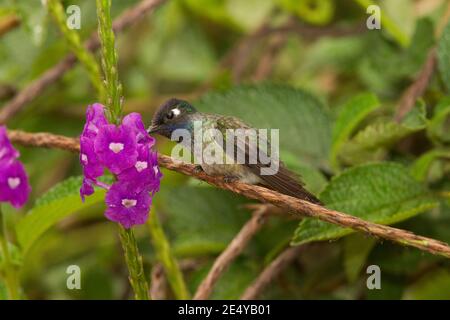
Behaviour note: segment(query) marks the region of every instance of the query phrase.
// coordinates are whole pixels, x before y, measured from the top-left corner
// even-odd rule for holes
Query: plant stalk
[[[117,63],[118,57],[115,47],[115,36],[112,27],[112,22],[110,12],[111,4],[111,0],[97,0],[98,33],[100,38],[102,58],[102,66],[105,77],[104,85],[106,92],[106,104],[110,119],[114,124],[119,124],[122,114],[122,85],[119,80],[118,75]]]
[[[13,264],[9,250],[8,242],[6,238],[6,225],[2,211],[0,205],[0,246],[3,259],[4,271],[4,276],[8,293],[9,299],[14,300],[19,300],[20,298],[19,293],[20,289],[19,288],[19,284],[15,268]]]
[[[149,289],[148,284],[145,278],[145,275],[143,267],[142,258],[139,253],[135,237],[132,229],[126,229],[119,225],[119,233],[121,241],[122,246],[124,251],[125,259],[129,272],[129,280],[134,292],[136,300],[150,300],[149,293]]]
[[[73,53],[83,65],[87,71],[91,82],[97,91],[102,101],[105,99],[105,93],[101,75],[100,68],[93,54],[84,47],[77,32],[69,28],[66,23],[67,17],[64,11],[64,8],[59,0],[48,0],[47,3],[48,9],[66,40],[70,48]]]
[[[173,254],[168,240],[160,223],[158,216],[154,210],[149,219],[148,222],[149,229],[153,244],[155,248],[158,259],[163,264],[164,271],[171,288],[176,298],[182,300],[190,299],[190,294],[185,283],[183,276],[176,259]]]
[[[115,40],[110,13],[111,5],[111,0],[97,0],[98,31],[101,47],[103,72],[105,76],[105,81],[103,82],[107,97],[106,106],[107,111],[106,115],[111,123],[119,124],[121,122],[122,110],[122,86],[119,81],[117,69],[117,53],[115,49]],[[137,300],[149,300],[148,282],[145,277],[142,260],[132,229],[125,229],[119,224],[119,234],[125,257],[125,261],[127,265],[129,273],[129,280]]]

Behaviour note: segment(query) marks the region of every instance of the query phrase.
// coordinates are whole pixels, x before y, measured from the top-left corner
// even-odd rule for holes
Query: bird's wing
[[[249,168],[251,172],[260,177],[264,182],[265,186],[284,194],[309,201],[315,203],[322,204],[315,196],[305,189],[298,175],[287,169],[281,161],[279,163],[279,169],[275,174],[269,175],[261,175],[261,169],[269,167],[269,164],[265,164],[260,161],[260,151],[267,157],[267,152],[263,152],[258,146],[258,144],[250,143],[247,135],[235,135],[234,150],[229,150],[226,146],[225,142],[222,143],[225,153],[236,161],[239,153],[245,155],[245,166]],[[221,132],[225,140],[227,139],[226,129],[252,129],[255,134],[256,130],[238,118],[227,116],[217,118],[217,127]],[[271,150],[270,142],[260,137],[259,145],[267,145],[263,150]],[[251,155],[258,155],[255,163],[250,162]],[[241,149],[244,145],[245,150]],[[256,133],[256,142],[258,137]]]

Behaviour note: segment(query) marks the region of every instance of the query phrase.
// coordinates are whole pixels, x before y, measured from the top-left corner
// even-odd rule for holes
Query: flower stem
[[[128,267],[129,273],[129,280],[132,287],[134,291],[136,300],[150,300],[149,293],[148,284],[145,278],[143,267],[142,258],[139,253],[135,237],[132,229],[126,229],[119,225],[119,232],[121,241],[125,256],[125,260]]]
[[[84,48],[78,34],[75,30],[69,29],[66,22],[67,18],[60,0],[48,0],[47,3],[48,9],[66,40],[71,50],[82,64],[83,64],[89,75],[90,80],[92,84],[96,89],[99,95],[101,100],[105,100],[105,92],[102,83],[102,79],[99,66],[93,54]]]
[[[408,37],[398,26],[388,15],[383,12],[382,13],[381,20],[381,24],[396,41],[403,47],[408,47],[410,42],[410,40]],[[376,5],[375,1],[369,0],[355,0],[355,2],[365,9],[372,5]]]
[[[172,253],[170,246],[160,222],[156,212],[153,212],[148,221],[148,224],[153,243],[157,254],[158,260],[162,263],[166,276],[174,294],[177,299],[185,300],[190,299],[190,294],[187,288],[177,261]]]
[[[117,66],[117,53],[115,49],[115,37],[112,28],[112,24],[110,12],[111,6],[111,0],[96,0],[97,7],[98,31],[101,47],[103,72],[105,76],[104,84],[107,98],[106,104],[107,116],[110,122],[117,124],[121,123],[122,107],[122,86],[119,81]],[[142,258],[139,252],[134,234],[132,229],[126,229],[119,225],[119,233],[129,273],[129,280],[135,294],[136,300],[149,300],[148,283],[146,280],[143,268]]]
[[[104,83],[107,97],[106,103],[107,109],[109,112],[109,117],[112,122],[118,124],[122,114],[122,86],[119,80],[118,75],[117,62],[118,58],[115,46],[115,36],[112,28],[112,24],[110,12],[111,4],[111,0],[97,0],[98,32],[101,44],[102,62],[102,66],[105,77]]]
[[[2,212],[2,211],[0,206],[0,242],[1,252],[3,257],[4,273],[6,285],[8,293],[9,299],[14,300],[19,300],[19,285],[17,277],[16,271],[12,262],[10,253],[9,251],[8,242],[6,238],[6,226]]]

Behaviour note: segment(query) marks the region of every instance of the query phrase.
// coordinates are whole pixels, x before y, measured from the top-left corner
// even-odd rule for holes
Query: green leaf
[[[410,299],[419,300],[446,300],[450,299],[450,272],[445,269],[439,269],[435,271],[426,275],[408,288],[406,290],[403,297],[405,299],[412,300]]]
[[[159,209],[164,215],[162,220],[172,244],[172,247],[176,255],[187,256],[194,255],[215,254],[220,252],[224,249],[250,216],[242,207],[246,200],[243,198],[225,191],[206,186],[206,187],[193,186],[171,187],[162,186],[160,191],[155,198],[155,207]]]
[[[438,203],[423,185],[410,176],[406,168],[399,164],[387,162],[383,163],[376,163],[363,165],[349,169],[334,177],[329,184],[321,194],[320,198],[328,208],[347,213],[365,220],[380,224],[392,224],[402,221],[435,207]],[[307,218],[302,221],[295,233],[292,243],[297,245],[313,241],[321,241],[339,238],[353,232],[352,229],[339,227],[319,220]]]
[[[448,91],[450,91],[450,23],[448,23],[443,32],[440,40],[439,40],[437,53],[438,61],[438,68],[442,77],[444,83]]]
[[[377,241],[373,238],[370,238],[365,235],[358,234],[354,234],[345,238],[344,247],[344,267],[347,278],[349,282],[354,282],[357,278],[365,264],[368,257],[371,251],[374,247]]]
[[[337,156],[342,145],[347,141],[354,130],[371,112],[379,107],[380,103],[375,95],[371,93],[365,93],[354,97],[343,106],[334,125],[332,137],[331,156],[331,163],[335,168],[337,165]]]
[[[430,138],[436,143],[450,143],[450,97],[446,97],[439,102],[435,109],[433,117],[431,118],[427,127],[427,133]]]
[[[334,1],[330,0],[311,0],[307,1],[289,0],[278,0],[278,2],[281,6],[285,10],[296,15],[307,22],[313,24],[324,25],[330,22],[333,17],[335,10],[335,6]]]
[[[72,177],[57,185],[36,201],[36,204],[18,224],[16,230],[19,244],[25,254],[34,242],[46,231],[64,218],[81,210],[103,202],[105,194],[105,191],[101,189],[97,190],[94,194],[86,198],[84,203],[80,200],[79,189],[82,183],[82,177]]]
[[[450,159],[450,150],[446,149],[434,149],[422,155],[417,159],[415,160],[410,169],[411,175],[415,178],[420,181],[425,181],[427,178],[431,167],[435,162],[437,160],[444,158]]]
[[[327,166],[326,160],[329,153],[331,130],[331,125],[328,110],[313,96],[307,92],[286,86],[270,84],[260,85],[242,85],[222,93],[211,93],[204,96],[195,104],[201,111],[206,112],[235,116],[243,120],[256,128],[279,129],[280,147],[281,152],[289,152],[296,155],[303,161],[316,167]]]
[[[390,119],[379,119],[362,130],[357,133],[354,137],[342,146],[339,156],[345,163],[352,164],[359,164],[371,161],[378,160],[379,151],[385,150],[407,136],[415,132],[422,130],[426,127],[427,121],[425,117],[425,107],[423,103],[418,103],[404,118],[402,122],[398,123]]]
[[[366,87],[379,95],[387,96],[398,95],[404,87],[404,81],[412,81],[411,76],[417,73],[423,65],[429,50],[434,44],[434,38],[429,36],[434,32],[433,22],[428,18],[422,18],[417,21],[415,31],[409,47],[405,49],[393,46],[391,42],[386,40],[382,33],[377,32],[373,33],[370,32],[366,34],[367,39],[365,55],[357,65],[359,74]]]

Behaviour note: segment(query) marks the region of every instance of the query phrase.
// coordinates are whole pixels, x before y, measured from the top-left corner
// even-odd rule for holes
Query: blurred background
[[[393,115],[400,96],[421,69],[437,36],[444,28],[449,11],[447,0],[386,0],[377,2],[394,25],[395,32],[367,29],[365,1],[343,0],[169,0],[131,27],[117,35],[119,62],[119,76],[123,84],[125,113],[140,112],[148,125],[156,108],[170,97],[186,99],[203,111],[239,116],[256,127],[280,128],[282,158],[289,167],[302,175],[309,189],[318,195],[336,172],[329,158],[333,124],[342,106],[350,99],[361,92],[372,92],[382,102],[372,118],[360,124],[362,128],[375,118],[381,123]],[[365,236],[352,234],[339,240],[307,243],[298,256],[260,297],[276,299],[410,299],[433,298],[450,299],[450,266],[448,260],[389,243],[372,241]],[[17,253],[24,290],[29,299],[123,299],[132,297],[115,225],[103,217],[103,204],[96,200],[79,210],[79,197],[74,193],[59,206],[73,206],[75,213],[65,216],[33,243],[24,257]],[[216,189],[182,175],[165,170],[161,190],[155,197],[151,214],[158,214],[192,293],[206,274],[215,259],[252,215],[243,205],[253,201]],[[70,50],[47,10],[39,0],[0,0],[0,101],[5,103],[24,87],[66,56]],[[84,121],[86,106],[97,101],[96,93],[84,68],[78,64],[7,122],[8,128],[35,132],[42,131],[75,137],[80,134]],[[237,299],[264,267],[288,245],[299,222],[279,217],[272,217],[216,285],[213,299]],[[10,225],[17,224],[44,194],[62,180],[82,174],[77,156],[63,151],[27,148],[19,148],[33,185],[32,199],[20,213],[3,205]],[[411,132],[386,148],[364,155],[341,157],[341,169],[377,160],[389,160],[408,165],[432,147],[424,132]],[[450,242],[450,210],[447,202],[397,226],[444,241]],[[81,7],[81,39],[87,39],[97,26],[95,1],[89,0],[62,1],[65,7],[75,4]],[[157,264],[148,228],[145,224],[136,230],[146,270]],[[426,182],[430,185],[449,190],[449,161],[436,164]],[[380,266],[382,273],[382,290],[367,290],[365,266],[372,264]],[[66,267],[78,264],[82,271],[82,290],[66,290]],[[428,107],[436,105],[445,95],[440,78],[431,82],[424,98]],[[139,1],[113,1],[113,18]],[[172,143],[157,136],[159,152],[170,155]],[[172,297],[167,285],[161,296]]]

